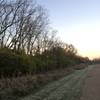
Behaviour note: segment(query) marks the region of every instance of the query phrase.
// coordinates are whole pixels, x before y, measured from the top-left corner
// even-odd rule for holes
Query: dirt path
[[[100,100],[100,65],[96,65],[88,74],[88,75],[85,81],[85,84],[84,84],[82,93],[81,100]]]
[[[84,79],[86,78],[87,74],[92,67],[91,66],[87,68],[82,70],[76,70],[74,73],[64,77],[61,79],[57,81],[51,83],[47,85],[37,92],[36,93],[32,93],[32,94],[26,97],[21,99],[22,100],[79,100],[81,89],[83,82]],[[87,100],[86,98],[85,100]]]

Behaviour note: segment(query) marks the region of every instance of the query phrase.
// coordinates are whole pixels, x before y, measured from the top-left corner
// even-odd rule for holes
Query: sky
[[[48,10],[50,22],[51,26],[58,31],[58,37],[60,37],[60,39],[67,43],[72,44],[77,48],[79,54],[83,56],[87,56],[92,59],[92,58],[99,57],[100,55],[100,0],[37,0],[37,3],[41,4],[42,6]]]

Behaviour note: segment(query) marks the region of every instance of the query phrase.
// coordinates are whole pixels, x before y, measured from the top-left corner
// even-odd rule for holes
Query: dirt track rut
[[[85,81],[85,83],[83,87],[82,95],[81,96],[81,100],[100,100],[100,65],[95,65],[95,67],[89,72]]]
[[[79,100],[80,98],[79,99],[81,92],[81,90],[83,86],[84,81],[86,78],[88,74],[88,72],[90,72],[89,74],[89,76],[90,74],[89,79],[91,75],[90,73],[91,73],[94,73],[95,75],[95,71],[99,69],[98,75],[100,71],[100,69],[98,67],[95,69],[94,68],[94,65],[91,66],[89,66],[89,67],[82,70],[77,70],[73,73],[67,76],[66,76],[61,79],[51,83],[43,87],[42,89],[35,93],[33,93],[30,95],[26,97],[19,99],[22,100]],[[89,100],[87,99],[83,99],[84,96],[83,95],[82,100]],[[92,68],[93,69],[95,70],[93,72],[92,72]],[[97,100],[95,99],[88,99],[91,100]],[[90,81],[89,85],[91,83]]]

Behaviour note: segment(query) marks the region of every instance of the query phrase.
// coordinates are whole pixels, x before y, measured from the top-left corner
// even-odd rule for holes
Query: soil
[[[95,67],[91,70],[89,71],[91,72],[89,72],[84,84],[81,97],[80,100],[100,100],[100,65],[95,65]]]

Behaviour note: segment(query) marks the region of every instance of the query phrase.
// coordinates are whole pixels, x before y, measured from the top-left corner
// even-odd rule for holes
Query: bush
[[[71,54],[68,54],[63,48],[59,47],[55,47],[50,50],[48,50],[42,53],[43,54],[33,55],[35,56],[28,55],[23,52],[23,53],[16,52],[10,49],[5,48],[1,49],[0,50],[0,75],[7,76],[11,76],[15,75],[16,76],[25,74],[29,73],[34,74],[38,73],[42,73],[46,72],[50,70],[55,70],[59,68],[68,68],[66,67],[71,66],[76,64],[83,63],[81,62],[85,60],[82,57]]]
[[[5,50],[0,50],[0,75],[9,76],[11,76],[15,74],[15,75],[19,73],[19,72],[24,73],[24,74],[29,72],[29,68],[31,64],[30,63],[29,59],[26,55],[22,56],[19,55],[14,53],[10,50],[9,51]]]

